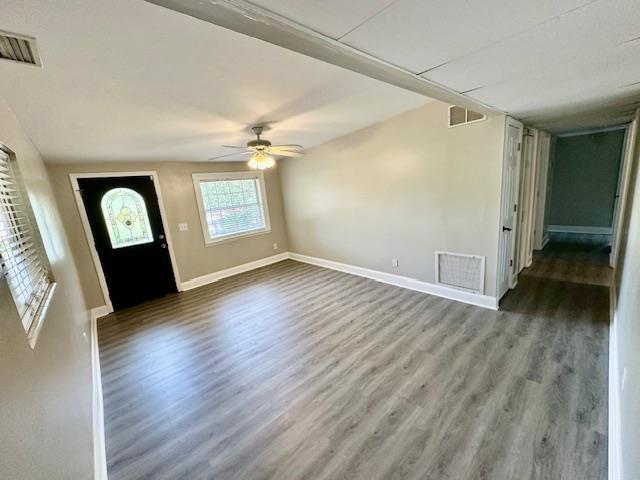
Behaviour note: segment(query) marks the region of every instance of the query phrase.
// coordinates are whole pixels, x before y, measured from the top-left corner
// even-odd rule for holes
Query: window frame
[[[9,176],[4,181],[14,187],[18,201],[17,206],[22,206],[19,210],[24,216],[25,223],[22,230],[31,238],[35,258],[45,275],[46,283],[39,289],[29,293],[33,297],[28,304],[23,305],[24,311],[19,307],[14,290],[11,283],[7,277],[12,268],[6,266],[6,273],[0,270],[0,281],[6,282],[17,313],[31,348],[35,348],[36,342],[44,322],[49,305],[56,287],[56,283],[33,210],[29,196],[15,154],[3,144],[0,143],[0,154],[6,157],[6,165],[9,170],[3,173]],[[4,209],[0,208],[0,215],[4,214]]]
[[[196,173],[192,174],[195,194],[205,246],[210,246],[243,238],[266,234],[271,232],[271,224],[263,171],[240,171],[242,172],[204,173]],[[202,192],[200,185],[201,182],[214,181],[224,181],[244,180],[253,179],[258,181],[259,194],[262,201],[263,214],[265,222],[264,228],[249,231],[236,233],[214,238],[210,236]]]

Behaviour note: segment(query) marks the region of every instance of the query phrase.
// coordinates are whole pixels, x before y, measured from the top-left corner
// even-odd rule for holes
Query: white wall
[[[441,250],[486,256],[486,294],[495,296],[501,176],[505,116],[497,115],[479,123],[447,129],[447,104],[435,101],[425,106],[350,134],[310,150],[302,159],[285,159],[280,170],[290,251],[431,282],[435,280],[434,251]],[[391,258],[399,259],[399,268],[392,268]]]
[[[627,206],[622,225],[621,250],[616,267],[615,281],[617,294],[616,311],[610,333],[611,337],[611,377],[610,407],[611,412],[610,439],[612,457],[610,461],[612,468],[610,480],[637,480],[640,476],[640,237],[640,136],[635,141],[635,151],[631,173],[630,189]],[[640,122],[640,110],[636,115],[636,122]]]
[[[92,391],[89,334],[89,316],[82,297],[76,269],[64,234],[46,170],[38,152],[23,132],[15,117],[0,98],[0,141],[15,153],[58,286],[53,296],[34,350],[31,349],[5,280],[0,278],[0,479],[59,480],[85,480],[93,477],[91,395]]]

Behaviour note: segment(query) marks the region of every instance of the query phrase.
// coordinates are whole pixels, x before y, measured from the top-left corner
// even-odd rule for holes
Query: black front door
[[[177,291],[153,180],[151,176],[132,176],[128,177],[88,178],[78,179],[79,187],[94,239],[95,245],[103,269],[113,308],[118,310],[142,303]]]

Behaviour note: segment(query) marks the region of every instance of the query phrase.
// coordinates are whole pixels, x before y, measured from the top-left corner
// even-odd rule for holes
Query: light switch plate
[[[188,229],[188,224],[186,223],[180,223],[179,226],[179,230],[182,231],[187,231]]]

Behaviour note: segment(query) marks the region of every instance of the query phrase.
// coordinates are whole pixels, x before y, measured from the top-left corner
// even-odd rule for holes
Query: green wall
[[[590,134],[557,138],[553,166],[552,184],[549,215],[549,225],[592,227],[608,227],[612,225],[614,205],[624,140],[625,130],[621,129]]]

